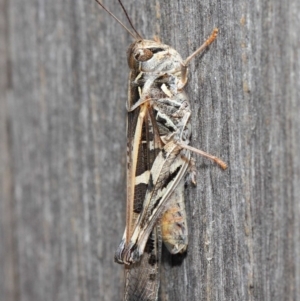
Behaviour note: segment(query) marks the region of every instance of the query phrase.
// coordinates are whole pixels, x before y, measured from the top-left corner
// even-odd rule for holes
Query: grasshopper
[[[184,186],[186,173],[190,170],[192,174],[192,179],[195,183],[194,165],[190,152],[194,152],[212,160],[226,170],[227,166],[221,159],[190,146],[191,126],[190,122],[191,110],[188,98],[184,90],[187,81],[188,65],[191,60],[211,44],[217,37],[218,29],[214,29],[211,35],[197,50],[184,60],[175,49],[156,40],[145,40],[135,29],[121,1],[118,0],[134,32],[132,32],[105,7],[97,0],[95,1],[114,18],[136,39],[129,47],[127,53],[128,64],[130,68],[128,98],[126,107],[128,112],[127,123],[127,185],[126,228],[121,242],[115,254],[115,261],[125,265],[125,288],[124,301],[152,301],[157,300],[159,284],[159,273],[161,246],[162,240],[171,254],[185,253],[188,243],[188,234],[184,201]]]

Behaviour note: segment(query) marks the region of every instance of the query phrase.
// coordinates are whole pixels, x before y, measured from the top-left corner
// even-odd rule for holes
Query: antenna
[[[122,22],[112,13],[99,1],[101,0],[95,0],[102,8],[118,22],[134,39],[138,39],[137,38]],[[126,10],[125,9],[122,3],[118,0],[122,8],[125,13],[128,20],[131,26],[134,30],[138,36],[138,37],[142,39],[140,35],[138,33],[133,26],[131,21]]]
[[[133,25],[131,20],[121,0],[118,0],[118,1],[122,8],[127,18],[128,22],[129,22],[131,27],[140,39],[143,39],[139,33],[138,32]]]

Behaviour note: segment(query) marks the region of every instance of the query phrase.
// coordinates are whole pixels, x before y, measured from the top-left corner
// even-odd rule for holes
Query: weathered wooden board
[[[113,262],[113,254],[122,235],[125,221],[125,103],[127,95],[127,74],[126,49],[132,40],[127,33],[92,1],[0,0],[0,68],[0,266],[0,300],[11,301],[121,300],[123,269]],[[191,300],[235,301],[248,300],[267,301],[300,300],[300,35],[300,0],[216,1],[201,0],[167,1],[128,0],[124,3],[138,30],[146,37],[160,36],[162,41],[173,46],[185,57],[198,47],[216,26],[220,29],[219,37],[209,50],[191,63],[188,90],[193,109],[193,145],[223,158],[230,165],[226,172],[197,156],[198,184],[195,188],[188,184],[186,196],[189,217],[190,243],[187,256],[181,258],[164,253],[160,299],[164,301]],[[112,11],[125,21],[117,1],[105,1]]]

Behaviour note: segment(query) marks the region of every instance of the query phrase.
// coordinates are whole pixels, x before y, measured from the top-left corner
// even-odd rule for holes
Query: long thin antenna
[[[102,8],[116,20],[134,39],[138,39],[137,38],[123,23],[112,13],[98,0],[95,0]],[[141,36],[139,35],[138,35],[139,37]]]
[[[131,27],[140,39],[143,39],[139,33],[138,32],[133,25],[131,20],[121,0],[118,0],[118,1],[122,8],[127,18],[128,22],[129,22]]]

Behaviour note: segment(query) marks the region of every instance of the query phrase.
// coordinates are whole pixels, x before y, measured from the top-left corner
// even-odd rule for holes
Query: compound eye
[[[141,62],[143,62],[147,61],[153,57],[153,52],[151,50],[144,48],[146,49],[140,49],[138,53],[135,55],[135,59]]]

